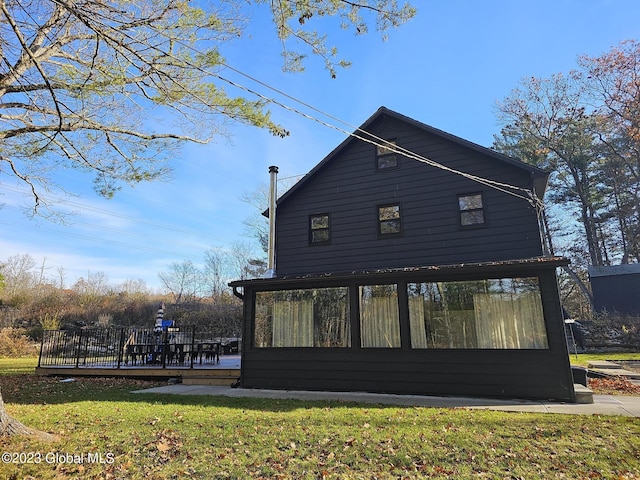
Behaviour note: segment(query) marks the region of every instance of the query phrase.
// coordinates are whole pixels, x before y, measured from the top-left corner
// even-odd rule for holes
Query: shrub
[[[614,348],[636,350],[640,349],[640,318],[635,316],[624,315],[616,313],[602,312],[594,315],[592,321],[581,321],[580,326],[585,343],[586,348]]]
[[[6,328],[0,329],[0,357],[13,357],[32,356],[38,354],[38,345],[32,342],[28,337],[24,329],[10,328]]]

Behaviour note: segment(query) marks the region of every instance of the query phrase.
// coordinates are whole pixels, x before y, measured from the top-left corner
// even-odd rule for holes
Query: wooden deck
[[[169,366],[165,368],[158,366],[147,366],[143,365],[137,366],[107,366],[103,365],[95,366],[88,365],[79,367],[71,366],[42,366],[36,367],[36,374],[47,376],[80,377],[80,376],[158,379],[178,378],[183,384],[200,385],[230,385],[236,382],[240,376],[240,356],[236,355],[220,356],[220,363],[214,364],[209,363],[201,365],[196,365],[192,368],[176,366]]]

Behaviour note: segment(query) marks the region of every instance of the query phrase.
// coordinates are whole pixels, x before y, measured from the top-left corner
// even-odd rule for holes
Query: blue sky
[[[308,58],[305,73],[291,74],[281,72],[280,45],[263,14],[248,29],[249,35],[222,50],[228,64],[354,126],[359,126],[382,105],[422,122],[484,146],[490,146],[499,127],[494,104],[509,94],[523,78],[548,76],[575,68],[578,55],[601,55],[623,40],[639,37],[640,2],[636,0],[498,0],[482,2],[471,0],[413,1],[418,10],[417,18],[391,33],[385,43],[375,31],[357,38],[351,33],[331,28],[329,39],[353,65],[332,80],[319,59]],[[244,221],[254,213],[253,207],[241,200],[242,194],[268,182],[268,166],[278,164],[281,178],[303,175],[343,140],[346,135],[273,105],[272,116],[292,133],[285,139],[273,137],[267,132],[239,125],[228,125],[229,138],[221,138],[208,145],[187,145],[173,161],[174,175],[162,181],[124,188],[111,200],[102,199],[90,189],[92,178],[62,171],[58,178],[81,195],[63,206],[76,214],[64,225],[24,216],[19,208],[30,203],[30,198],[20,196],[6,177],[0,179],[0,262],[15,254],[29,253],[49,277],[58,277],[57,269],[64,266],[64,281],[67,287],[90,272],[104,272],[112,285],[141,278],[153,289],[160,289],[159,273],[167,270],[172,262],[189,260],[200,266],[207,248],[229,249],[235,242],[253,242],[257,256],[261,253],[256,243],[245,235]],[[271,92],[228,70],[220,74],[272,97]],[[230,94],[243,96],[243,92],[226,86]]]

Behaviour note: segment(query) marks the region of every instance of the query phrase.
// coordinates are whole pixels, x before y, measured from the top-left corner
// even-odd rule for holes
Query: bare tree
[[[416,11],[408,5],[398,7],[395,0],[335,1],[282,0],[277,2],[239,0],[192,2],[177,0],[142,0],[135,2],[114,2],[98,0],[0,0],[0,142],[0,173],[19,179],[31,192],[35,207],[48,206],[44,192],[64,188],[54,175],[60,169],[71,168],[93,174],[95,191],[109,198],[124,184],[157,179],[167,173],[167,159],[175,156],[175,149],[184,141],[204,143],[224,131],[225,123],[233,121],[268,129],[275,135],[286,136],[288,131],[272,121],[265,100],[230,96],[224,89],[230,82],[221,74],[232,67],[226,64],[221,51],[229,41],[243,35],[254,3],[270,10],[277,34],[282,43],[285,70],[300,70],[307,51],[323,59],[331,75],[335,76],[336,67],[348,65],[313,27],[314,20],[335,17],[345,26],[351,26],[359,33],[364,33],[372,19],[382,33],[412,18]]]
[[[255,208],[255,210],[251,216],[242,221],[245,228],[246,236],[256,239],[263,251],[266,252],[268,248],[269,225],[268,220],[262,213],[269,207],[269,184],[263,183],[251,191],[245,191],[239,199]]]
[[[127,279],[116,287],[117,290],[128,295],[145,296],[149,293],[149,289],[146,283],[143,279],[131,280],[133,279]]]
[[[65,288],[65,280],[67,272],[67,269],[63,266],[60,266],[56,267],[57,278],[59,281],[58,288],[62,290],[63,289]]]
[[[201,273],[193,263],[189,260],[185,260],[181,262],[175,262],[171,264],[168,271],[159,274],[159,277],[165,287],[171,294],[173,298],[173,303],[178,304],[191,302],[197,299],[201,286]]]
[[[255,256],[255,252],[253,248],[249,243],[243,242],[235,242],[232,246],[230,254],[230,260],[232,271],[234,278],[241,279],[259,278],[265,273],[267,266],[265,260]]]
[[[229,258],[226,252],[219,248],[211,248],[205,252],[205,261],[203,269],[203,285],[207,291],[207,295],[214,299],[219,299],[223,292],[227,290]]]
[[[6,283],[5,292],[8,296],[13,297],[21,292],[25,292],[33,287],[37,278],[33,270],[36,265],[35,259],[28,254],[17,254],[8,258],[4,263],[0,264],[0,272],[3,276]]]
[[[95,298],[108,294],[111,287],[110,286],[108,276],[104,271],[94,271],[96,272],[89,271],[86,278],[81,277],[77,280],[72,289],[81,295],[88,297]]]
[[[269,226],[268,217],[264,214],[269,207],[270,187],[268,183],[262,183],[253,190],[244,192],[239,199],[255,208],[254,213],[249,217],[243,221],[246,231],[246,236],[256,239],[264,252],[267,252],[268,246]],[[292,187],[302,176],[296,177],[289,177],[278,179],[277,186],[278,196],[280,196]]]

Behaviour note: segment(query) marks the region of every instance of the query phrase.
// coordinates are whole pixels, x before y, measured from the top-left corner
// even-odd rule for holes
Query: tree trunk
[[[17,420],[11,417],[6,411],[1,392],[0,393],[0,437],[6,437],[16,435],[21,435],[32,436],[44,441],[51,441],[55,439],[53,435],[40,431],[29,428]]]
[[[573,280],[588,301],[591,309],[593,310],[593,297],[589,290],[585,284],[579,276],[568,266],[563,266],[565,267],[561,267]]]

